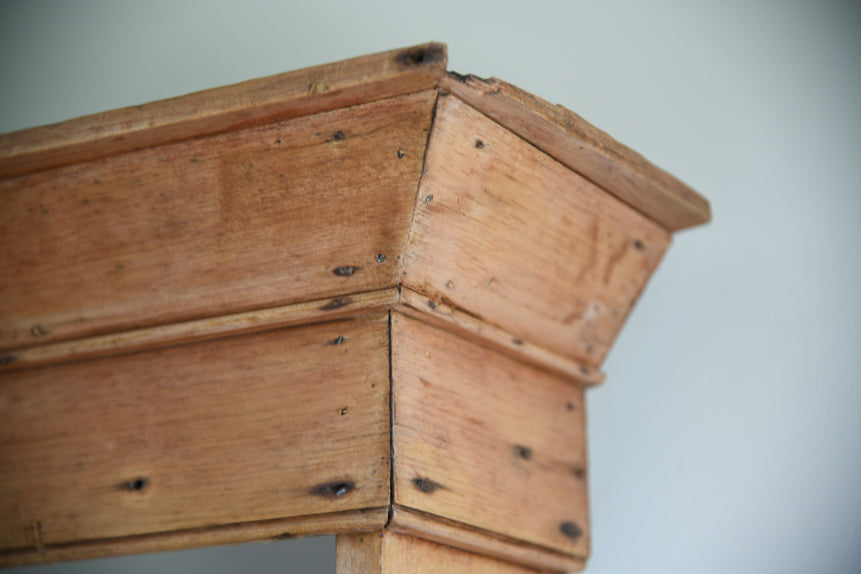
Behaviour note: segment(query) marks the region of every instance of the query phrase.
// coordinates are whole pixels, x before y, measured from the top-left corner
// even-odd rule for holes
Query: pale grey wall
[[[451,69],[501,77],[552,101],[561,102],[693,185],[713,201],[715,221],[711,226],[680,234],[605,364],[609,383],[589,394],[593,552],[590,573],[653,572],[857,573],[861,568],[861,152],[861,13],[856,2],[766,0],[545,2],[391,1],[331,2],[169,2],[3,2],[0,11],[0,132],[432,39],[449,43]],[[296,572],[277,544],[270,546],[275,571]],[[104,562],[109,572],[128,572],[140,558]],[[173,565],[161,561],[159,571],[191,571],[179,553]],[[258,568],[217,559],[234,571]],[[214,565],[196,557],[202,571],[215,572]]]

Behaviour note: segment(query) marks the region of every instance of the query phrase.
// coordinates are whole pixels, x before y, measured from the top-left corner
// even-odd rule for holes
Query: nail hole
[[[332,271],[335,275],[344,277],[348,276],[352,276],[359,268],[354,266],[339,266]]]
[[[639,239],[637,239],[633,241],[633,245],[636,249],[641,251],[645,249],[645,247],[644,242]]]
[[[349,481],[336,481],[334,482],[322,484],[312,488],[309,493],[327,498],[337,498],[352,492],[356,487],[354,483]]]
[[[397,157],[400,159],[404,157],[405,153],[406,152],[402,149],[398,149],[397,152]]]
[[[577,526],[573,521],[567,521],[560,524],[560,530],[562,534],[571,539],[576,540],[581,537],[583,533],[579,526]]]
[[[346,415],[348,411],[348,407],[347,406],[340,408],[340,415]]]
[[[376,256],[376,261],[377,263],[381,263],[385,262],[387,258],[385,254],[381,253]]]
[[[343,343],[344,341],[344,337],[341,335],[340,334],[337,338],[332,341],[332,344],[335,345],[339,345]]]
[[[439,489],[444,488],[442,485],[428,478],[422,477],[417,477],[412,480],[415,487],[422,492],[430,494],[434,492]]]
[[[520,445],[514,445],[513,450],[515,455],[525,460],[531,460],[533,452],[532,453],[532,448]]]
[[[121,485],[121,488],[130,492],[139,492],[143,490],[147,487],[148,483],[148,479],[144,477],[140,477],[136,479],[128,482]]]
[[[434,196],[433,195],[429,195],[425,197],[425,202],[428,203],[432,201]]]
[[[485,145],[483,141],[479,139],[478,138],[475,142],[475,148],[481,149],[485,147]]]
[[[45,329],[40,325],[36,325],[32,327],[30,332],[32,336],[37,337],[43,336],[47,334],[47,330]]]
[[[332,136],[332,140],[337,141],[342,141],[346,139],[345,134],[341,131],[336,131]]]

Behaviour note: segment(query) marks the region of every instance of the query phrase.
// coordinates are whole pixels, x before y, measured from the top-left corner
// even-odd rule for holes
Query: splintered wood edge
[[[434,88],[438,85],[447,65],[447,48],[445,44],[428,43],[284,73],[132,107],[119,109],[48,125],[0,135],[0,177],[8,177],[64,165],[83,162],[154,146],[326,111]]]
[[[555,105],[496,78],[486,80],[472,75],[466,76],[450,72],[440,80],[440,88],[456,96],[495,121],[652,219],[671,232],[708,222],[711,218],[709,202],[683,182],[651,163],[642,156],[593,126],[576,114],[560,105]]]
[[[0,552],[0,568],[73,560],[77,560],[162,551],[180,550],[208,546],[288,539],[298,537],[374,531],[384,527],[388,518],[388,507],[366,509],[234,524],[195,529],[139,535],[126,537],[44,546],[36,548]]]
[[[378,310],[391,308],[397,300],[398,295],[396,287],[375,291],[341,296],[291,305],[165,325],[9,351],[0,356],[0,372],[68,361],[86,359],[223,337],[346,318]]]
[[[585,364],[559,355],[535,345],[484,321],[465,311],[402,286],[399,299],[395,309],[401,313],[460,336],[496,351],[580,384],[588,386],[598,385],[604,381],[604,374]]]
[[[571,572],[584,570],[586,563],[586,557],[568,555],[552,549],[545,548],[483,530],[451,520],[399,505],[393,503],[391,517],[387,530],[419,538],[538,569]]]

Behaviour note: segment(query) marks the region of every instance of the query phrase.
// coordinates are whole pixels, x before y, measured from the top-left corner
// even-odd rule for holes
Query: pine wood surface
[[[709,202],[686,184],[648,161],[643,156],[620,143],[573,112],[560,105],[554,105],[515,86],[494,78],[487,80],[474,76],[449,73],[440,80],[440,88],[454,94],[480,111],[654,220],[671,232],[708,222],[711,216]]]
[[[357,293],[397,285],[399,256],[403,250],[437,92],[424,92],[219,136],[135,152],[107,159],[0,181],[0,193],[5,205],[0,217],[0,348],[6,349]]]
[[[0,496],[0,549],[19,549],[211,526],[380,507],[389,504],[390,464],[388,315],[275,331],[77,363],[5,373],[0,384]]]
[[[482,529],[438,516],[395,504],[392,507],[391,520],[387,526],[388,530],[436,542],[442,544],[496,558],[510,564],[516,564],[540,570],[575,572],[583,570],[586,564],[585,559],[502,535],[497,532]]]
[[[442,328],[484,346],[514,358],[568,379],[575,383],[592,386],[602,383],[605,375],[581,362],[570,359],[518,338],[462,309],[420,294],[406,287],[401,287],[401,291],[395,308],[403,314]]]
[[[528,568],[421,539],[387,531],[339,535],[337,539],[337,574],[440,574],[537,574],[541,571]]]
[[[317,66],[203,91],[179,97],[78,118],[64,122],[0,135],[0,178],[69,164],[85,162],[126,152],[317,113],[434,88],[445,70],[447,62],[446,45],[430,43]]]
[[[670,241],[670,233],[455,97],[439,98],[401,279],[403,286],[499,327],[516,338],[595,368],[599,367],[630,310]]]
[[[394,503],[583,559],[589,552],[587,473],[583,388],[466,341],[447,332],[393,312],[392,317],[392,390],[393,412]]]
[[[339,566],[344,572],[581,571],[590,550],[583,387],[603,381],[599,367],[675,231],[710,219],[708,202],[678,180],[572,113],[498,80],[445,73],[446,46],[428,43],[0,136],[0,444],[0,566],[326,533],[386,532],[375,540],[353,534],[339,538]]]
[[[297,326],[358,316],[375,311],[389,310],[399,298],[396,287],[381,290],[285,306],[134,330],[106,335],[26,348],[0,356],[0,372],[15,370],[73,360],[79,360],[143,350],[293,326]]]
[[[227,544],[235,544],[302,537],[377,530],[383,528],[387,521],[389,510],[387,506],[374,508],[223,525],[109,539],[89,540],[66,544],[46,545],[15,551],[0,552],[0,568],[64,561],[100,558],[150,552],[159,552]]]

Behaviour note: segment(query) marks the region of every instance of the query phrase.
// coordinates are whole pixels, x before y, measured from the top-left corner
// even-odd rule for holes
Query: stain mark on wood
[[[424,493],[431,494],[440,489],[445,489],[445,487],[439,483],[431,479],[424,477],[415,477],[412,481],[414,486],[419,490]]]
[[[430,64],[442,61],[446,58],[446,52],[443,46],[439,44],[432,44],[430,45],[408,49],[401,52],[396,56],[396,60],[403,65],[409,67],[425,64]]]
[[[566,521],[561,523],[559,528],[561,533],[572,540],[577,540],[582,536],[583,532],[579,526],[575,523],[571,521]]]
[[[577,479],[582,480],[586,477],[586,469],[581,465],[575,465],[572,469],[572,473]]]
[[[16,356],[11,354],[7,354],[7,355],[0,356],[0,365],[6,365],[11,363],[17,360]]]
[[[135,479],[118,485],[118,489],[130,492],[140,492],[144,490],[149,484],[149,480],[145,477],[139,477]]]
[[[343,480],[322,484],[314,487],[310,490],[310,494],[332,499],[338,498],[347,494],[356,489],[355,482]]]
[[[436,308],[436,303],[432,300],[428,300],[427,303],[429,307],[433,310],[437,309]]]
[[[566,409],[569,411],[574,411],[575,409],[575,405],[571,402],[567,402],[566,405]]]
[[[512,338],[512,343],[519,346],[519,345],[523,345],[523,341],[521,339],[517,338]]]
[[[637,239],[633,241],[633,245],[636,249],[641,251],[645,250],[645,245],[643,241],[639,239]]]
[[[531,460],[532,458],[533,452],[531,448],[526,446],[520,445],[513,445],[513,451],[516,456],[525,460]]]
[[[336,298],[324,305],[319,308],[320,310],[327,311],[338,309],[348,305],[352,303],[352,299],[348,297],[343,298]]]
[[[338,276],[345,277],[351,276],[361,268],[354,266],[340,266],[333,269],[333,274]]]
[[[288,532],[287,532],[274,536],[275,541],[276,540],[290,540],[296,538],[296,535]]]

